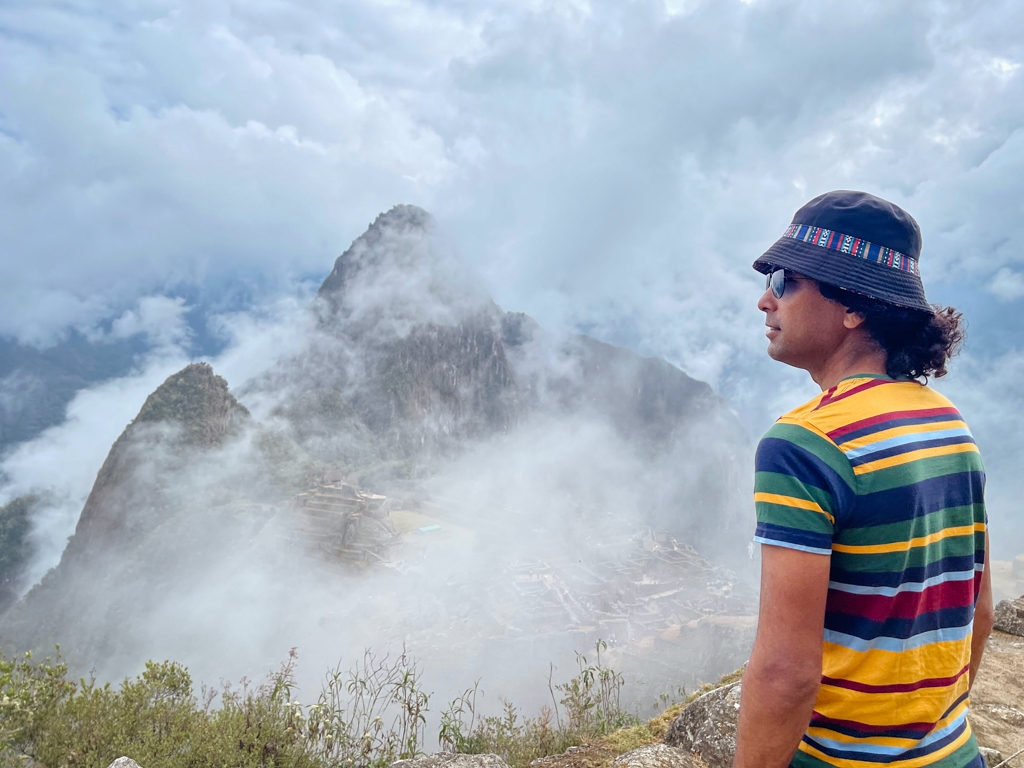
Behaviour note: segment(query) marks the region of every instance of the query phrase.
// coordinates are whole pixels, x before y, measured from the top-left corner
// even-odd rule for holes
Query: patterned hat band
[[[785,232],[783,237],[801,241],[861,258],[892,268],[920,276],[920,272],[917,260],[893,249],[868,242],[862,239],[823,228],[800,224],[792,224]]]

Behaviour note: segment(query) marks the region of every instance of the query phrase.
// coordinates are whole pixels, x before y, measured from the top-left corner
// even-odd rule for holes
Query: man
[[[957,352],[964,336],[959,312],[927,304],[919,270],[921,235],[916,221],[898,206],[862,192],[837,191],[818,196],[798,211],[786,232],[753,266],[769,277],[758,306],[765,314],[771,358],[807,371],[823,393],[779,419],[759,444],[756,461],[755,498],[762,563],[760,617],[754,649],[743,679],[736,768],[919,766],[978,768],[984,765],[967,719],[968,697],[993,622],[982,461],[966,424],[950,402],[921,381],[944,375],[947,359]]]

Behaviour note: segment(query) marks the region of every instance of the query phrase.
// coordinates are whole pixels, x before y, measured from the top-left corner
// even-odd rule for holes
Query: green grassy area
[[[172,661],[148,662],[143,673],[116,686],[71,679],[58,654],[39,663],[29,655],[16,659],[0,654],[0,767],[32,765],[47,768],[105,768],[120,755],[129,755],[145,768],[260,768],[271,766],[302,768],[382,768],[397,760],[424,754],[428,746],[426,726],[431,696],[422,690],[418,664],[406,654],[378,657],[369,651],[350,671],[330,670],[314,704],[299,703],[294,685],[295,653],[262,683],[196,690],[187,668]],[[505,700],[501,715],[480,717],[476,707],[478,684],[441,709],[438,741],[447,752],[499,754],[513,768],[522,768],[537,758],[562,754],[568,747],[587,745],[574,764],[598,768],[624,752],[662,739],[670,723],[686,703],[674,703],[661,715],[645,723],[622,709],[618,701],[624,678],[601,662],[602,641],[591,656],[577,654],[578,675],[563,683],[548,682],[553,705],[530,717]],[[736,679],[737,672],[689,697]]]

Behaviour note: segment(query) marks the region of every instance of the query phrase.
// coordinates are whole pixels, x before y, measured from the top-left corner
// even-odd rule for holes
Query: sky
[[[783,231],[800,204],[829,189],[864,189],[907,208],[923,229],[922,271],[930,300],[962,308],[971,324],[968,349],[939,387],[961,407],[987,460],[992,524],[1003,527],[996,554],[1024,553],[1020,435],[1024,426],[1024,321],[1024,71],[1024,4],[1002,0],[979,2],[772,0],[253,0],[157,1],[5,0],[0,12],[0,335],[42,349],[75,332],[98,342],[139,337],[150,343],[131,375],[84,392],[69,406],[67,422],[6,457],[3,470],[12,478],[50,471],[44,456],[75,456],[86,479],[150,390],[180,363],[217,349],[236,387],[251,373],[246,354],[284,333],[268,319],[308,299],[340,253],[380,213],[401,202],[428,209],[503,309],[527,312],[549,328],[577,330],[668,360],[715,387],[755,438],[780,414],[816,393],[807,376],[767,360],[758,300],[764,281],[749,266]]]

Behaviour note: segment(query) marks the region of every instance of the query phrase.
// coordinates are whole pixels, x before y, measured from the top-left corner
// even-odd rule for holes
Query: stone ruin
[[[546,653],[544,641],[553,640],[565,646],[588,649],[600,638],[610,646],[615,667],[641,688],[660,689],[666,679],[689,685],[697,682],[696,670],[716,675],[742,665],[752,644],[757,612],[757,592],[726,569],[717,567],[692,547],[664,532],[647,529],[628,534],[585,541],[586,557],[550,550],[542,557],[512,561],[476,577],[471,585],[452,585],[459,598],[444,605],[448,615],[468,622],[464,630],[501,646],[497,652]],[[363,572],[378,568],[414,573],[429,567],[431,555],[473,550],[480,542],[465,520],[454,518],[443,505],[412,494],[387,497],[364,490],[335,477],[294,498],[263,531],[290,555],[316,558],[329,567]],[[458,638],[436,636],[423,621],[420,625],[437,644],[457,642]]]

